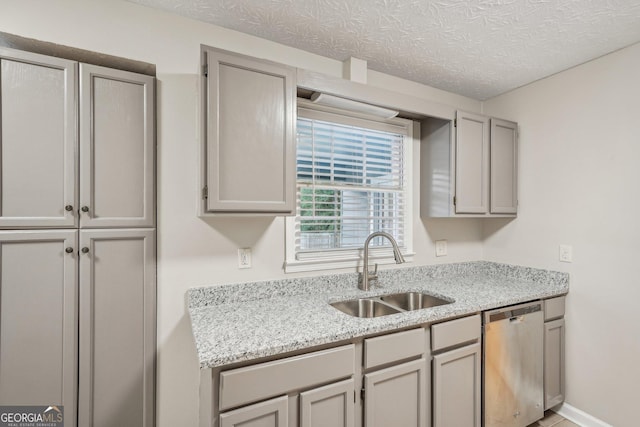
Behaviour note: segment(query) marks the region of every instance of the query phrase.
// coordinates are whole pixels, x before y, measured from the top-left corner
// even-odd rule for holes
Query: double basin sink
[[[429,294],[418,292],[406,292],[374,297],[362,298],[331,303],[330,305],[346,314],[356,317],[363,318],[372,318],[416,310],[434,307],[452,303],[453,301],[442,299]]]

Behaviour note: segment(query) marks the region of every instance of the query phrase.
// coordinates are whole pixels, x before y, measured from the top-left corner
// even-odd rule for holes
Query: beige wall
[[[520,125],[520,211],[516,221],[490,221],[485,224],[484,259],[566,271],[571,273],[571,290],[567,302],[567,402],[617,427],[638,426],[637,410],[640,380],[640,233],[638,218],[640,210],[640,43],[633,46],[495,98],[485,103],[485,112],[518,121]],[[558,262],[558,244],[572,244],[574,262],[570,264]]]
[[[203,220],[196,217],[199,136],[198,81],[200,45],[205,44],[337,76],[342,73],[342,63],[247,35],[116,0],[46,0],[0,0],[0,31],[156,64],[158,76],[158,260],[158,427],[196,426],[198,390],[198,366],[185,307],[185,292],[190,287],[231,282],[289,277],[283,273],[284,249],[284,225],[282,219],[230,218]],[[482,259],[482,223],[477,220],[422,220],[416,218],[414,229],[415,265]],[[370,84],[479,112],[480,102],[379,73],[369,72]],[[241,247],[253,247],[253,269],[238,270],[236,249]],[[435,259],[433,239],[449,239],[449,256]]]

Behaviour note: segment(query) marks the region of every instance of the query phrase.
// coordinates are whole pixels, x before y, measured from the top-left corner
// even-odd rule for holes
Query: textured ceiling
[[[640,0],[312,0],[128,0],[274,41],[342,61],[351,56],[366,60],[370,69],[404,78],[480,100],[486,99],[640,41]]]

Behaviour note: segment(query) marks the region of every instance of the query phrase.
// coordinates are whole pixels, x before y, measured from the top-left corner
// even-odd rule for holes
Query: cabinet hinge
[[[208,187],[209,186],[205,185],[202,190],[202,198],[206,200],[208,197]]]
[[[453,205],[456,206],[456,201],[457,203],[456,197],[457,196],[453,196]]]
[[[454,121],[454,127],[457,127],[457,118],[455,118]]]
[[[203,73],[205,77],[208,77],[208,64],[204,64],[203,67]]]
[[[362,388],[360,394],[361,400],[363,400],[364,402],[365,396],[365,388]]]

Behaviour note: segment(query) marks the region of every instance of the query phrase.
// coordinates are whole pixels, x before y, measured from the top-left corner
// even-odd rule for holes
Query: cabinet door
[[[205,212],[256,213],[265,212],[291,214],[295,206],[295,142],[294,138],[295,120],[295,70],[289,67],[210,49],[205,52],[208,69],[206,117],[207,132],[205,168],[208,195],[205,200]]]
[[[75,426],[75,411],[77,368],[77,316],[76,312],[77,296],[77,272],[76,231],[21,231],[17,232],[0,232],[0,405],[64,405],[65,425]]]
[[[489,117],[458,111],[456,117],[456,159],[455,190],[455,212],[459,214],[488,213],[489,146]]]
[[[80,232],[80,350],[79,425],[86,427],[96,426],[149,427],[154,426],[155,326],[155,255],[153,230],[92,230]]]
[[[352,378],[344,381],[304,392],[300,394],[300,427],[322,427],[326,426],[339,427],[354,427],[354,382]]]
[[[544,323],[544,390],[545,410],[549,409],[563,402],[565,391],[565,367],[564,369],[565,359],[564,351],[565,345],[565,323],[564,318],[553,321]]]
[[[491,159],[491,175],[490,179],[491,193],[490,197],[491,213],[504,214],[515,214],[517,211],[517,124],[512,122],[496,119],[491,119],[490,155]]]
[[[481,419],[481,359],[480,344],[478,343],[433,356],[433,427],[480,427]]]
[[[76,225],[76,161],[75,156],[77,141],[76,114],[76,89],[77,75],[75,62],[0,47],[0,228],[30,227],[67,227]]]
[[[364,376],[364,382],[365,394],[364,405],[365,427],[424,427],[428,425],[427,419],[426,368],[426,359],[421,359],[371,373]]]
[[[80,64],[80,207],[81,227],[150,227],[154,225],[154,162],[155,132],[154,77],[85,64]]]
[[[220,414],[220,427],[287,427],[288,423],[288,400],[287,396],[282,396],[271,400],[243,407],[235,410]]]

